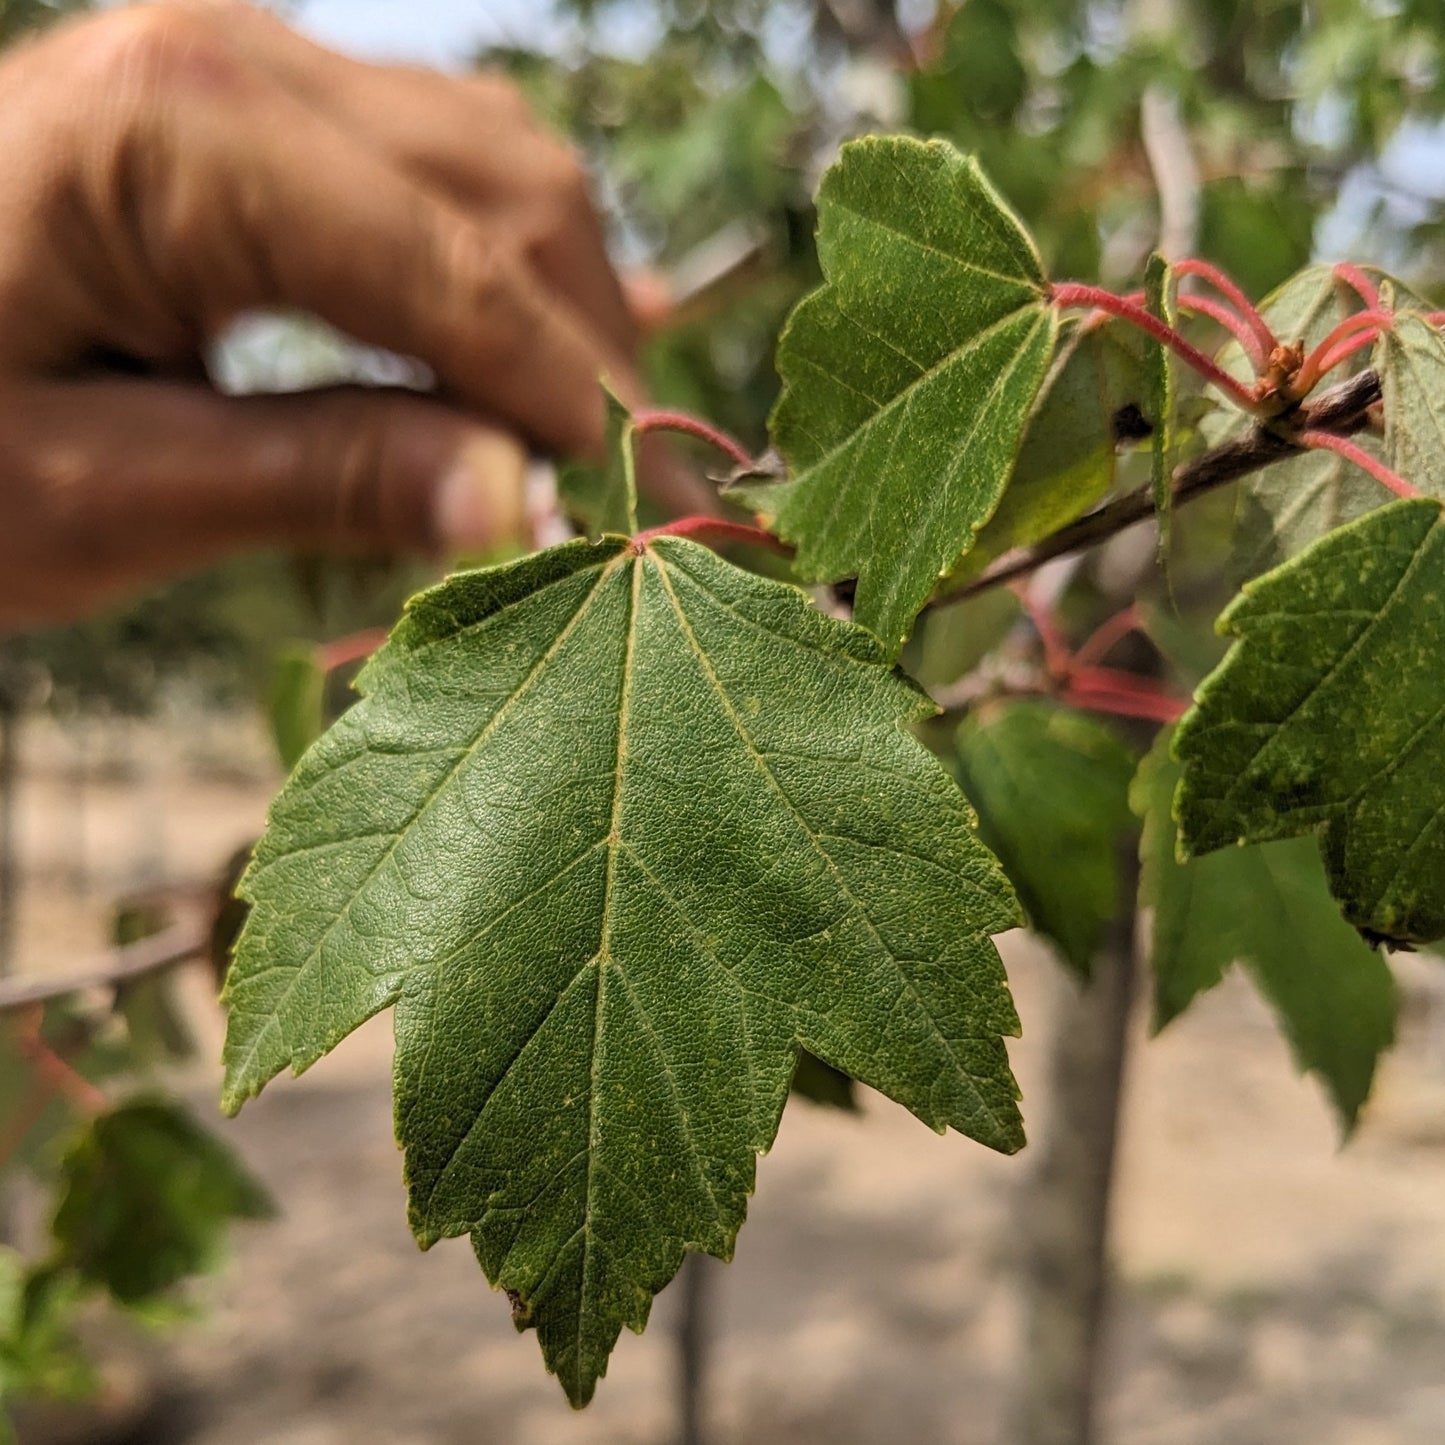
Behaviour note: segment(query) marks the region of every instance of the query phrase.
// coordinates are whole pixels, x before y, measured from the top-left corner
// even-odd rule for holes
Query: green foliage
[[[797,568],[809,580],[858,579],[855,616],[897,654],[921,605],[997,507],[1052,351],[1056,322],[1033,245],[973,162],[944,144],[875,137],[849,146],[824,178],[819,191],[819,250],[827,282],[795,310],[779,344],[778,365],[785,389],[772,420],[773,437],[794,475],[782,484],[743,485],[736,493],[764,513],[780,536],[798,545]]]
[[[1176,390],[1173,358],[1164,346],[1153,342],[1149,347],[1144,369],[1146,414],[1154,420],[1151,442],[1151,486],[1158,527],[1161,558],[1167,557],[1170,533],[1175,437]],[[1146,309],[1171,329],[1177,320],[1172,273],[1164,257],[1155,252],[1150,257],[1145,273]]]
[[[1140,905],[1152,911],[1150,957],[1154,978],[1154,1027],[1161,1030],[1237,961],[1245,965],[1278,1014],[1300,1069],[1318,1074],[1328,1090],[1348,1134],[1370,1090],[1379,1056],[1393,1043],[1397,1003],[1392,976],[1383,959],[1342,918],[1328,891],[1316,846],[1308,839],[1292,839],[1245,848],[1229,848],[1182,862],[1177,858],[1177,829],[1171,812],[1180,770],[1170,757],[1170,733],[1165,731],[1141,769],[1131,798],[1143,821]]]
[[[1033,929],[1052,940],[1073,969],[1087,978],[1095,952],[1119,906],[1118,844],[1133,828],[1127,793],[1136,763],[1130,752],[1107,726],[1083,714],[1045,702],[1026,700],[977,708],[958,728],[957,745],[961,785],[978,811],[981,838],[995,851],[1014,885]]]
[[[272,737],[282,766],[289,772],[325,727],[325,675],[315,648],[311,646],[294,645],[282,651],[275,661],[268,706]]]
[[[1186,767],[1178,804],[1182,846],[1190,853],[1320,831],[1331,885],[1350,922],[1368,936],[1400,943],[1428,942],[1445,934],[1445,784],[1440,765],[1442,706],[1437,658],[1445,627],[1445,592],[1438,581],[1445,563],[1445,533],[1438,501],[1398,502],[1339,529],[1275,571],[1251,583],[1220,618],[1219,626],[1241,640],[1199,690],[1197,706],[1180,726],[1175,747]]]
[[[1113,322],[1075,325],[1058,350],[1022,440],[1012,475],[996,509],[951,575],[960,582],[980,573],[988,563],[1013,548],[1039,541],[1090,510],[1116,486],[1119,443],[1134,441],[1155,426],[1146,407],[1149,401],[1144,360],[1149,340]]]
[[[607,389],[607,455],[602,465],[573,462],[562,468],[559,474],[559,491],[564,506],[586,534],[595,539],[607,533],[629,536],[636,530],[638,497],[636,474],[636,442],[629,413],[611,391]]]
[[[396,1004],[397,1108],[414,1228],[422,1243],[469,1232],[489,1279],[512,1294],[519,1323],[538,1329],[545,1358],[576,1404],[588,1400],[622,1324],[638,1329],[687,1247],[729,1256],[760,1153],[771,1144],[800,1047],[904,1103],[934,1128],[954,1127],[1002,1150],[1023,1142],[1001,1036],[1017,1026],[990,935],[1015,922],[1013,901],[954,785],[900,725],[930,711],[924,699],[888,671],[870,634],[819,615],[795,589],[744,573],[690,542],[661,538],[640,555],[625,541],[568,544],[509,567],[465,574],[419,599],[359,680],[365,699],[311,751],[277,803],[242,890],[254,904],[229,978],[226,1103],[233,1110],[284,1066],[303,1069],[376,1010]]]
[[[1383,331],[1371,357],[1381,378],[1384,422],[1384,454],[1388,465],[1426,495],[1445,500],[1445,343],[1438,330],[1417,314],[1405,311],[1397,315],[1392,326]],[[1382,301],[1388,306],[1394,288],[1388,285],[1382,292]]]
[[[69,1149],[62,1164],[63,1192],[52,1224],[58,1263],[82,1281],[104,1287],[120,1304],[135,1305],[149,1301],[183,1279],[212,1267],[231,1219],[266,1219],[273,1211],[267,1194],[222,1144],[200,1128],[178,1104],[160,1098],[140,1098],[96,1118]]]

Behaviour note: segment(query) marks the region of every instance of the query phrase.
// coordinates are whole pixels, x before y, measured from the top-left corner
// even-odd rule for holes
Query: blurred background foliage
[[[1132,285],[1160,234],[1159,183],[1173,147],[1198,174],[1194,246],[1260,296],[1314,256],[1379,262],[1429,290],[1445,273],[1445,23],[1439,0],[972,0],[554,0],[536,27],[546,44],[490,49],[475,59],[511,72],[547,119],[586,151],[623,267],[663,272],[684,302],[647,342],[647,371],[659,400],[707,415],[760,447],[776,386],[771,353],[785,312],[817,278],[809,197],[821,169],[848,135],[886,127],[942,135],[979,154],[987,171],[1034,232],[1053,275]],[[320,639],[390,620],[419,569],[307,559],[247,559],[173,586],[107,617],[6,644],[47,698],[144,711],[177,676],[220,699],[256,694],[265,688],[270,656],[286,638]],[[81,7],[76,0],[0,0],[0,41]],[[268,366],[252,352],[252,386],[268,386]]]

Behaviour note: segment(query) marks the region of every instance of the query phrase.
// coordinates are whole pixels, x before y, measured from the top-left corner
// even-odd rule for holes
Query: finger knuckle
[[[138,94],[148,97],[172,93],[177,86],[192,83],[210,91],[237,78],[241,68],[225,42],[212,3],[198,4],[190,0],[163,0],[159,3],[123,8],[107,14],[88,27],[85,41],[93,68],[112,94]]]
[[[466,322],[462,333],[481,337],[489,360],[495,365],[504,365],[523,354],[534,332],[533,308],[528,304],[525,270],[511,246],[464,228],[457,233],[451,245],[452,264],[448,267],[455,295],[461,301]]]

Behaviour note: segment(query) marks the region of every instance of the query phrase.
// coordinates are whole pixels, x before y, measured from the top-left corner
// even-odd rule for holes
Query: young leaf
[[[785,387],[772,419],[772,436],[794,475],[785,483],[742,484],[736,491],[796,548],[799,574],[819,582],[858,577],[855,615],[896,655],[919,608],[998,505],[1053,348],[1056,322],[1033,243],[973,162],[945,142],[876,136],[849,144],[819,190],[819,251],[827,283],[794,310],[779,345],[778,366]]]
[[[1143,821],[1140,904],[1152,911],[1151,963],[1155,978],[1154,1028],[1163,1029],[1200,993],[1212,988],[1234,962],[1243,962],[1277,1013],[1300,1070],[1317,1074],[1327,1088],[1348,1134],[1370,1090],[1378,1058],[1393,1042],[1397,1003],[1392,974],[1383,959],[1343,919],[1327,888],[1317,848],[1305,837],[1224,850],[1181,863],[1176,856],[1177,830],[1171,811],[1180,771],[1169,755],[1170,736],[1165,732],[1141,768],[1130,797]]]
[[[1119,891],[1116,849],[1120,835],[1134,826],[1127,795],[1136,764],[1132,755],[1105,725],[1079,712],[1040,701],[1019,701],[982,707],[963,721],[956,735],[962,787],[979,812],[980,834],[998,856],[1018,893],[1033,929],[1055,941],[1068,964],[1086,977],[1106,927],[1117,912]]]
[[[1394,503],[1324,538],[1298,557],[1245,587],[1218,622],[1240,640],[1197,693],[1197,704],[1179,726],[1175,748],[1185,767],[1178,805],[1182,846],[1190,854],[1320,830],[1332,893],[1342,901],[1346,918],[1368,937],[1404,943],[1430,941],[1445,934],[1445,759],[1445,687],[1438,659],[1445,636],[1445,532],[1439,502],[1426,499]]]
[[[991,934],[1017,923],[1015,903],[956,786],[903,727],[931,705],[890,669],[871,634],[820,614],[796,588],[741,571],[694,543],[663,536],[646,545],[574,542],[507,567],[462,574],[418,599],[358,681],[364,697],[312,750],[279,798],[242,890],[253,904],[228,985],[225,1106],[233,1111],[283,1067],[305,1068],[372,1013],[396,1003],[396,1112],[415,1232],[423,1244],[469,1232],[488,1279],[511,1294],[518,1326],[537,1328],[545,1359],[575,1403],[586,1403],[623,1324],[637,1330],[688,1248],[728,1257],[753,1184],[755,1157],[772,1143],[800,1046],[903,1103],[924,1120],[1010,1151],[1023,1142],[1002,1036],[1017,1025]]]
[[[52,1228],[62,1262],[127,1305],[144,1302],[182,1279],[210,1268],[217,1254],[226,1225],[233,1219],[269,1218],[273,1208],[264,1190],[221,1143],[197,1125],[178,1104],[163,1099],[139,1099],[97,1118],[67,1153],[62,1165],[62,1192]]]
[[[590,537],[597,538],[608,533],[629,536],[637,530],[636,442],[630,414],[609,388],[604,387],[607,412],[606,462],[600,466],[585,462],[572,462],[561,468],[558,475],[559,494],[566,510]]]

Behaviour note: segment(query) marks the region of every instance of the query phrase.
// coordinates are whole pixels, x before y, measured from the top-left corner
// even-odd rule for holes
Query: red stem
[[[1376,342],[1380,334],[1378,329],[1368,329],[1338,344],[1320,360],[1318,369],[1321,377],[1333,369],[1355,352]]]
[[[1224,371],[1211,359],[1189,343],[1176,331],[1135,303],[1097,287],[1073,283],[1061,283],[1051,287],[1050,297],[1060,308],[1087,307],[1106,311],[1146,332],[1175,353],[1185,363],[1227,395],[1241,408],[1252,414],[1262,414],[1260,402],[1252,390]]]
[[[1013,589],[1039,637],[1043,648],[1046,671],[1055,679],[1066,679],[1072,671],[1073,659],[1054,614],[1036,601],[1026,583]]]
[[[1099,662],[1123,637],[1142,627],[1142,615],[1139,608],[1131,605],[1104,621],[1084,642],[1075,653],[1074,662],[1076,667],[1089,667]]]
[[[735,438],[706,422],[685,413],[658,410],[633,413],[632,423],[634,432],[639,435],[654,431],[668,431],[686,434],[705,441],[727,456],[740,468],[751,469],[755,464],[755,459]]]
[[[1196,312],[1213,320],[1230,331],[1240,343],[1249,359],[1256,376],[1261,375],[1266,368],[1268,353],[1263,350],[1256,335],[1238,315],[1223,305],[1206,297],[1190,294],[1182,294],[1177,297],[1177,304],[1182,309]]]
[[[1176,276],[1196,276],[1212,285],[1224,295],[1236,309],[1239,317],[1251,332],[1262,356],[1266,357],[1280,344],[1268,324],[1253,304],[1233,281],[1214,266],[1198,258],[1189,258],[1176,263],[1172,268]]]
[[[1088,711],[1155,721],[1164,724],[1173,723],[1187,711],[1189,705],[1186,701],[1162,694],[1150,695],[1073,684],[1060,694],[1060,700]]]
[[[679,537],[694,540],[712,546],[741,542],[766,547],[791,557],[793,550],[772,534],[754,526],[703,515],[696,515],[678,519],[654,528],[639,532],[632,539],[633,551],[642,556],[651,540],[666,537]]]
[[[325,673],[368,657],[382,645],[388,634],[385,627],[361,631],[320,646],[318,650],[319,665]]]
[[[1329,368],[1325,363],[1339,343],[1361,331],[1367,331],[1372,341],[1380,329],[1386,329],[1394,322],[1390,313],[1375,310],[1357,312],[1344,319],[1327,334],[1305,359],[1290,384],[1290,394],[1301,398],[1310,392]]]
[[[1366,274],[1358,267],[1350,263],[1339,263],[1334,268],[1334,274],[1338,279],[1351,287],[1359,296],[1369,310],[1374,311],[1379,309],[1380,301],[1378,289]]]
[[[51,1093],[65,1096],[82,1114],[93,1115],[104,1112],[108,1107],[108,1100],[100,1089],[82,1076],[66,1061],[53,1051],[41,1036],[44,1013],[43,1005],[34,1005],[17,1014],[13,1031],[21,1054],[33,1065],[37,1082],[42,1083]]]
[[[1329,450],[1355,463],[1397,496],[1406,499],[1419,499],[1422,494],[1397,474],[1349,439],[1321,431],[1305,431],[1298,437],[1299,443],[1308,449]]]

